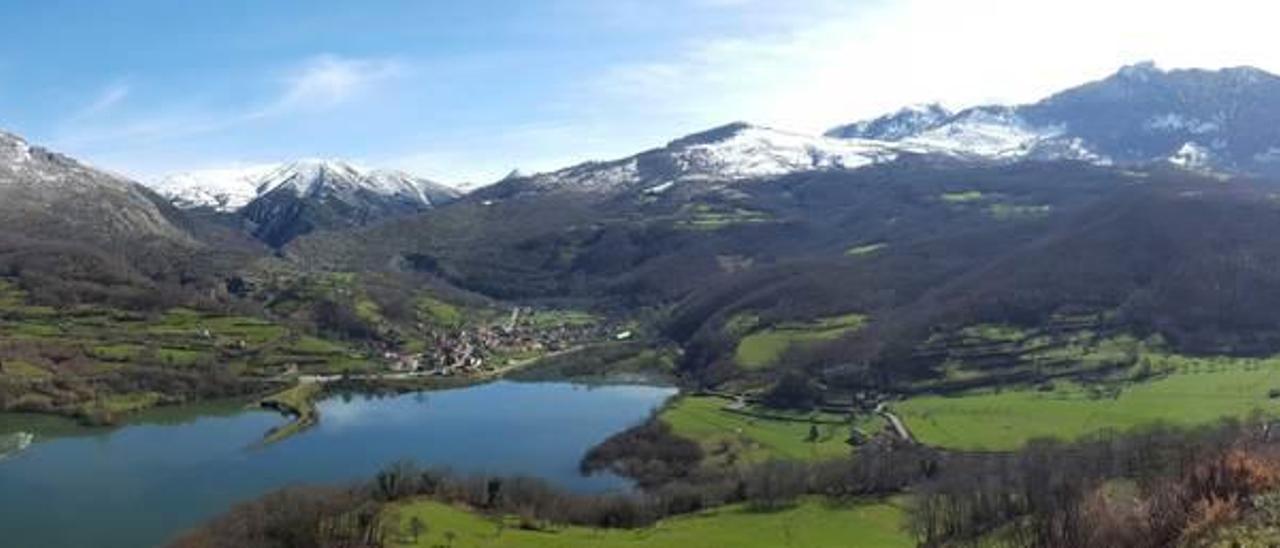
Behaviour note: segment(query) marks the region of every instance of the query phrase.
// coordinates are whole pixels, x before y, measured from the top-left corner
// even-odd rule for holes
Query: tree
[[[409,529],[415,544],[417,544],[421,535],[427,532],[428,528],[425,522],[420,517],[415,515],[409,520]]]
[[[764,403],[770,407],[784,409],[811,409],[821,397],[821,393],[808,378],[798,371],[787,371],[764,396]]]

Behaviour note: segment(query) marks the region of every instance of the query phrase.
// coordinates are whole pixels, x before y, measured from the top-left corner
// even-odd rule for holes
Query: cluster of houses
[[[420,354],[387,356],[393,358],[393,369],[404,372],[421,372],[442,375],[476,374],[510,365],[513,359],[528,358],[569,349],[593,340],[600,340],[608,336],[606,327],[597,322],[579,322],[541,325],[533,321],[533,312],[516,309],[509,318],[500,323],[445,329],[433,329],[429,334],[425,351]]]

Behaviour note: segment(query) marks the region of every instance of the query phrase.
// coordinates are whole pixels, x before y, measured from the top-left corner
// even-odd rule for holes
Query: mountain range
[[[1036,237],[1102,243],[1075,233],[1078,227],[1122,227],[1108,203],[1129,203],[1125,218],[1164,222],[1188,203],[1239,204],[1257,226],[1270,226],[1264,179],[1274,174],[1280,131],[1280,79],[1257,69],[1172,70],[1140,64],[1025,106],[977,106],[955,112],[938,105],[917,106],[810,136],[741,122],[710,129],[622,159],[585,163],[546,173],[511,176],[465,195],[443,185],[400,172],[366,169],[341,161],[315,160],[170,176],[146,187],[7,136],[0,137],[0,220],[9,241],[74,242],[78,251],[104,261],[112,248],[131,260],[106,270],[133,281],[148,279],[205,287],[239,275],[237,270],[267,249],[298,268],[359,272],[377,270],[426,277],[462,290],[502,298],[579,298],[608,303],[670,303],[740,285],[800,286],[785,301],[797,306],[810,296],[825,305],[906,311],[927,286],[975,275]],[[1112,283],[1130,292],[1097,299],[1062,290],[1062,300],[1033,306],[1032,316],[1066,306],[1122,306],[1125,300],[1178,285],[1126,286],[1134,279],[1152,282],[1164,276],[1146,261]],[[15,273],[44,252],[13,244],[6,270]],[[816,280],[852,278],[881,293],[855,296]],[[1117,265],[1114,241],[1078,252],[1101,254],[1089,264]],[[1237,227],[1210,215],[1201,219],[1205,234]],[[1170,258],[1190,254],[1189,244],[1160,241]],[[1028,275],[1007,285],[1048,285]],[[1223,189],[1202,183],[1236,179]],[[727,300],[707,310],[726,310]]]
[[[809,135],[739,122],[676,139],[664,146],[618,160],[588,162],[552,172],[511,176],[473,193],[474,199],[491,200],[547,192],[571,192],[603,198],[620,193],[653,196],[668,192],[697,194],[744,182],[767,180],[795,173],[828,170],[852,170],[907,158],[924,158],[947,163],[989,164],[1022,161],[1079,161],[1106,166],[1164,164],[1207,172],[1268,177],[1280,175],[1280,77],[1247,67],[1207,70],[1161,70],[1150,62],[1127,66],[1105,79],[1075,87],[1028,105],[984,105],[953,111],[936,104],[911,106],[893,113],[832,128],[823,135]],[[150,185],[180,208],[235,214],[249,221],[254,235],[275,248],[313,230],[365,225],[386,218],[423,211],[459,198],[461,193],[446,186],[401,172],[363,169],[341,161],[305,160],[291,163],[193,172],[167,176]]]
[[[832,128],[819,137],[738,122],[681,138],[661,147],[619,160],[587,163],[548,173],[510,177],[478,192],[478,197],[495,198],[533,192],[570,191],[604,195],[619,191],[655,194],[691,183],[705,188],[814,170],[848,170],[910,157],[926,156],[945,161],[989,164],[1022,161],[1079,161],[1100,165],[1168,164],[1206,172],[1270,177],[1280,175],[1280,77],[1247,66],[1217,70],[1161,70],[1150,62],[1127,66],[1107,78],[1075,87],[1028,105],[984,105],[953,111],[936,104],[910,106],[889,114]]]
[[[1187,167],[1234,173],[1268,176],[1280,175],[1280,77],[1246,66],[1213,71],[1196,69],[1163,71],[1150,62],[1127,66],[1108,78],[1057,93],[1036,103],[1017,106],[980,106],[952,112],[938,105],[910,108],[878,118],[837,127],[827,132],[829,137],[883,140],[898,143],[940,146],[990,157],[1071,158],[1101,163],[1134,164],[1168,161]]]

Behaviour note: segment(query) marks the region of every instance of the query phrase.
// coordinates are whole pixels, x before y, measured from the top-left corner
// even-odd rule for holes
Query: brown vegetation
[[[925,546],[973,544],[1065,548],[1095,546],[1153,548],[1188,543],[1234,520],[1250,508],[1250,499],[1280,489],[1280,446],[1266,434],[1265,424],[1233,422],[1191,433],[1157,426],[1125,436],[1106,435],[1078,443],[1038,442],[1017,453],[1002,455],[954,455],[943,463],[940,474],[920,487],[913,514],[912,528]]]

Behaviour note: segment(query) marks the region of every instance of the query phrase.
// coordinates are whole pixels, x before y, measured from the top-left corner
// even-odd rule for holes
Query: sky
[[[914,103],[939,102],[954,108],[986,103],[1027,103],[1064,88],[1107,76],[1123,65],[1152,59],[1162,68],[1252,66],[1280,73],[1280,53],[1271,34],[1280,9],[1256,0],[539,0],[400,1],[276,0],[6,0],[0,23],[0,129],[144,182],[174,172],[279,162],[297,158],[342,158],[373,166],[397,168],[464,187],[493,182],[512,170],[542,172],[583,161],[627,156],[686,134],[738,120],[811,134]]]

